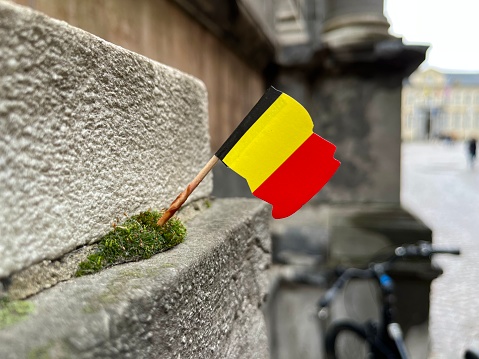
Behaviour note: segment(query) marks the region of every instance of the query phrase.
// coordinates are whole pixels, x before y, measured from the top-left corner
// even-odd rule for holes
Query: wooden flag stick
[[[165,224],[181,207],[195,189],[216,164],[220,159],[214,155],[208,162],[205,166],[197,175],[188,185],[186,189],[173,201],[168,209],[157,222],[157,225],[161,226]]]

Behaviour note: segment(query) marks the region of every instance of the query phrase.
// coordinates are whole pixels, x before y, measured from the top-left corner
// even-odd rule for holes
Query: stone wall
[[[85,32],[27,9],[2,2],[0,16],[0,150],[2,157],[0,164],[0,198],[3,204],[0,209],[0,277],[4,277],[33,263],[56,257],[85,244],[93,242],[108,230],[115,218],[153,208],[167,206],[210,158],[208,138],[206,89],[201,82],[176,70],[154,62],[106,42]],[[212,188],[212,180],[209,176],[193,195],[191,200],[208,196]]]
[[[244,116],[262,95],[265,87],[262,72],[268,57],[272,56],[272,44],[259,34],[253,25],[247,23],[250,18],[239,9],[235,9],[231,1],[213,1],[189,0],[144,0],[140,1],[128,0],[13,0],[17,3],[29,6],[54,18],[65,21],[74,26],[83,29],[108,41],[195,76],[204,82],[208,89],[211,148],[215,152]]]

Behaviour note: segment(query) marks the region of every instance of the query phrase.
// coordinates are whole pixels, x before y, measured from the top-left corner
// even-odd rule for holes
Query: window
[[[461,103],[462,94],[461,91],[456,89],[457,90],[452,90],[451,96],[451,100],[452,104],[456,104],[456,105]]]
[[[411,129],[413,128],[414,118],[413,114],[408,114],[406,117],[406,129],[410,130]]]
[[[455,112],[457,113],[452,113],[452,118],[451,120],[452,128],[457,129],[461,129],[462,127],[462,115],[463,114]]]
[[[443,126],[444,129],[449,130],[452,128],[451,123],[451,117],[449,113],[444,115]]]
[[[472,120],[471,116],[466,115],[465,117],[464,115],[463,123],[464,129],[470,129],[472,126]]]
[[[463,95],[463,104],[467,105],[471,105],[473,101],[473,99],[472,92],[466,90]]]
[[[479,129],[479,114],[477,112],[474,114],[473,127],[475,129]]]

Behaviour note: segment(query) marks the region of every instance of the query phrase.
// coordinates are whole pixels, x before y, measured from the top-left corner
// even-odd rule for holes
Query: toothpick
[[[168,209],[158,221],[157,225],[161,226],[165,224],[181,207],[191,194],[216,164],[220,159],[214,155],[208,162],[205,166],[198,174],[188,185],[186,189],[173,201]]]

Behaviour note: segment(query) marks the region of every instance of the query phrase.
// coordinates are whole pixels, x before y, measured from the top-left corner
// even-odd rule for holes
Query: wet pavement
[[[464,349],[472,347],[479,348],[479,160],[473,170],[467,167],[465,144],[461,143],[450,145],[443,143],[405,143],[402,147],[402,176],[401,199],[403,207],[425,222],[433,231],[433,240],[436,245],[461,247],[461,256],[436,255],[435,262],[444,270],[444,274],[433,282],[431,299],[430,322],[431,352],[430,359],[450,359],[463,358]]]

